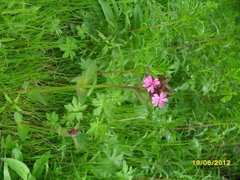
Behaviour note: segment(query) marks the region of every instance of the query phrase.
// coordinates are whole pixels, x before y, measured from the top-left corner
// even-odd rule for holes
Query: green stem
[[[27,91],[29,92],[34,91],[38,91],[44,93],[50,92],[65,91],[70,91],[82,88],[111,88],[126,89],[139,90],[143,90],[143,87],[135,86],[125,86],[117,85],[103,84],[100,84],[96,85],[81,85],[83,86],[77,85],[72,85],[60,87],[43,87],[33,88]]]

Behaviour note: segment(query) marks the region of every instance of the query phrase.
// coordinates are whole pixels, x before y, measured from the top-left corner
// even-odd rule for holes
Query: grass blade
[[[101,6],[105,17],[107,22],[113,27],[115,27],[115,20],[113,12],[110,6],[107,4],[102,0],[98,0],[98,2],[99,2]]]

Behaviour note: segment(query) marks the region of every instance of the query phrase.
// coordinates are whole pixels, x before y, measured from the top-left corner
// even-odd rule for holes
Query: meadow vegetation
[[[0,179],[8,180],[21,178],[25,180],[40,179],[64,180],[69,179],[228,179],[233,179],[240,175],[240,120],[240,99],[239,95],[240,81],[240,2],[236,0],[80,0],[20,0],[0,0],[0,7],[0,138],[0,167]],[[169,84],[177,91],[168,95],[168,101],[163,108],[153,107],[148,92],[143,87],[144,72],[153,76],[161,74],[169,78]],[[226,164],[218,165],[194,165],[192,160],[221,160]],[[225,161],[230,160],[229,166]]]

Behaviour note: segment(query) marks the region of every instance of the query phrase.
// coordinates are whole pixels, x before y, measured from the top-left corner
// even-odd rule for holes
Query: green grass
[[[56,1],[9,0],[0,2],[0,130],[1,144],[0,179],[87,179],[233,179],[239,177],[240,129],[239,117],[240,101],[239,93],[240,83],[240,46],[239,42],[240,25],[240,3],[236,0],[164,0],[160,1],[128,0],[118,1],[114,0]],[[177,90],[169,95],[169,101],[163,109],[153,107],[146,90],[142,88],[144,74],[146,70],[152,75],[164,74],[169,78],[171,86]],[[230,165],[214,166],[193,166],[193,160],[230,160]]]

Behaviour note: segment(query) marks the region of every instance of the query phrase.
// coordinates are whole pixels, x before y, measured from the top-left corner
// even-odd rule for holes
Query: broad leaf
[[[30,173],[30,171],[26,165],[27,164],[25,164],[22,162],[18,160],[10,158],[1,158],[1,160],[2,160],[13,170],[24,180],[27,180]]]

